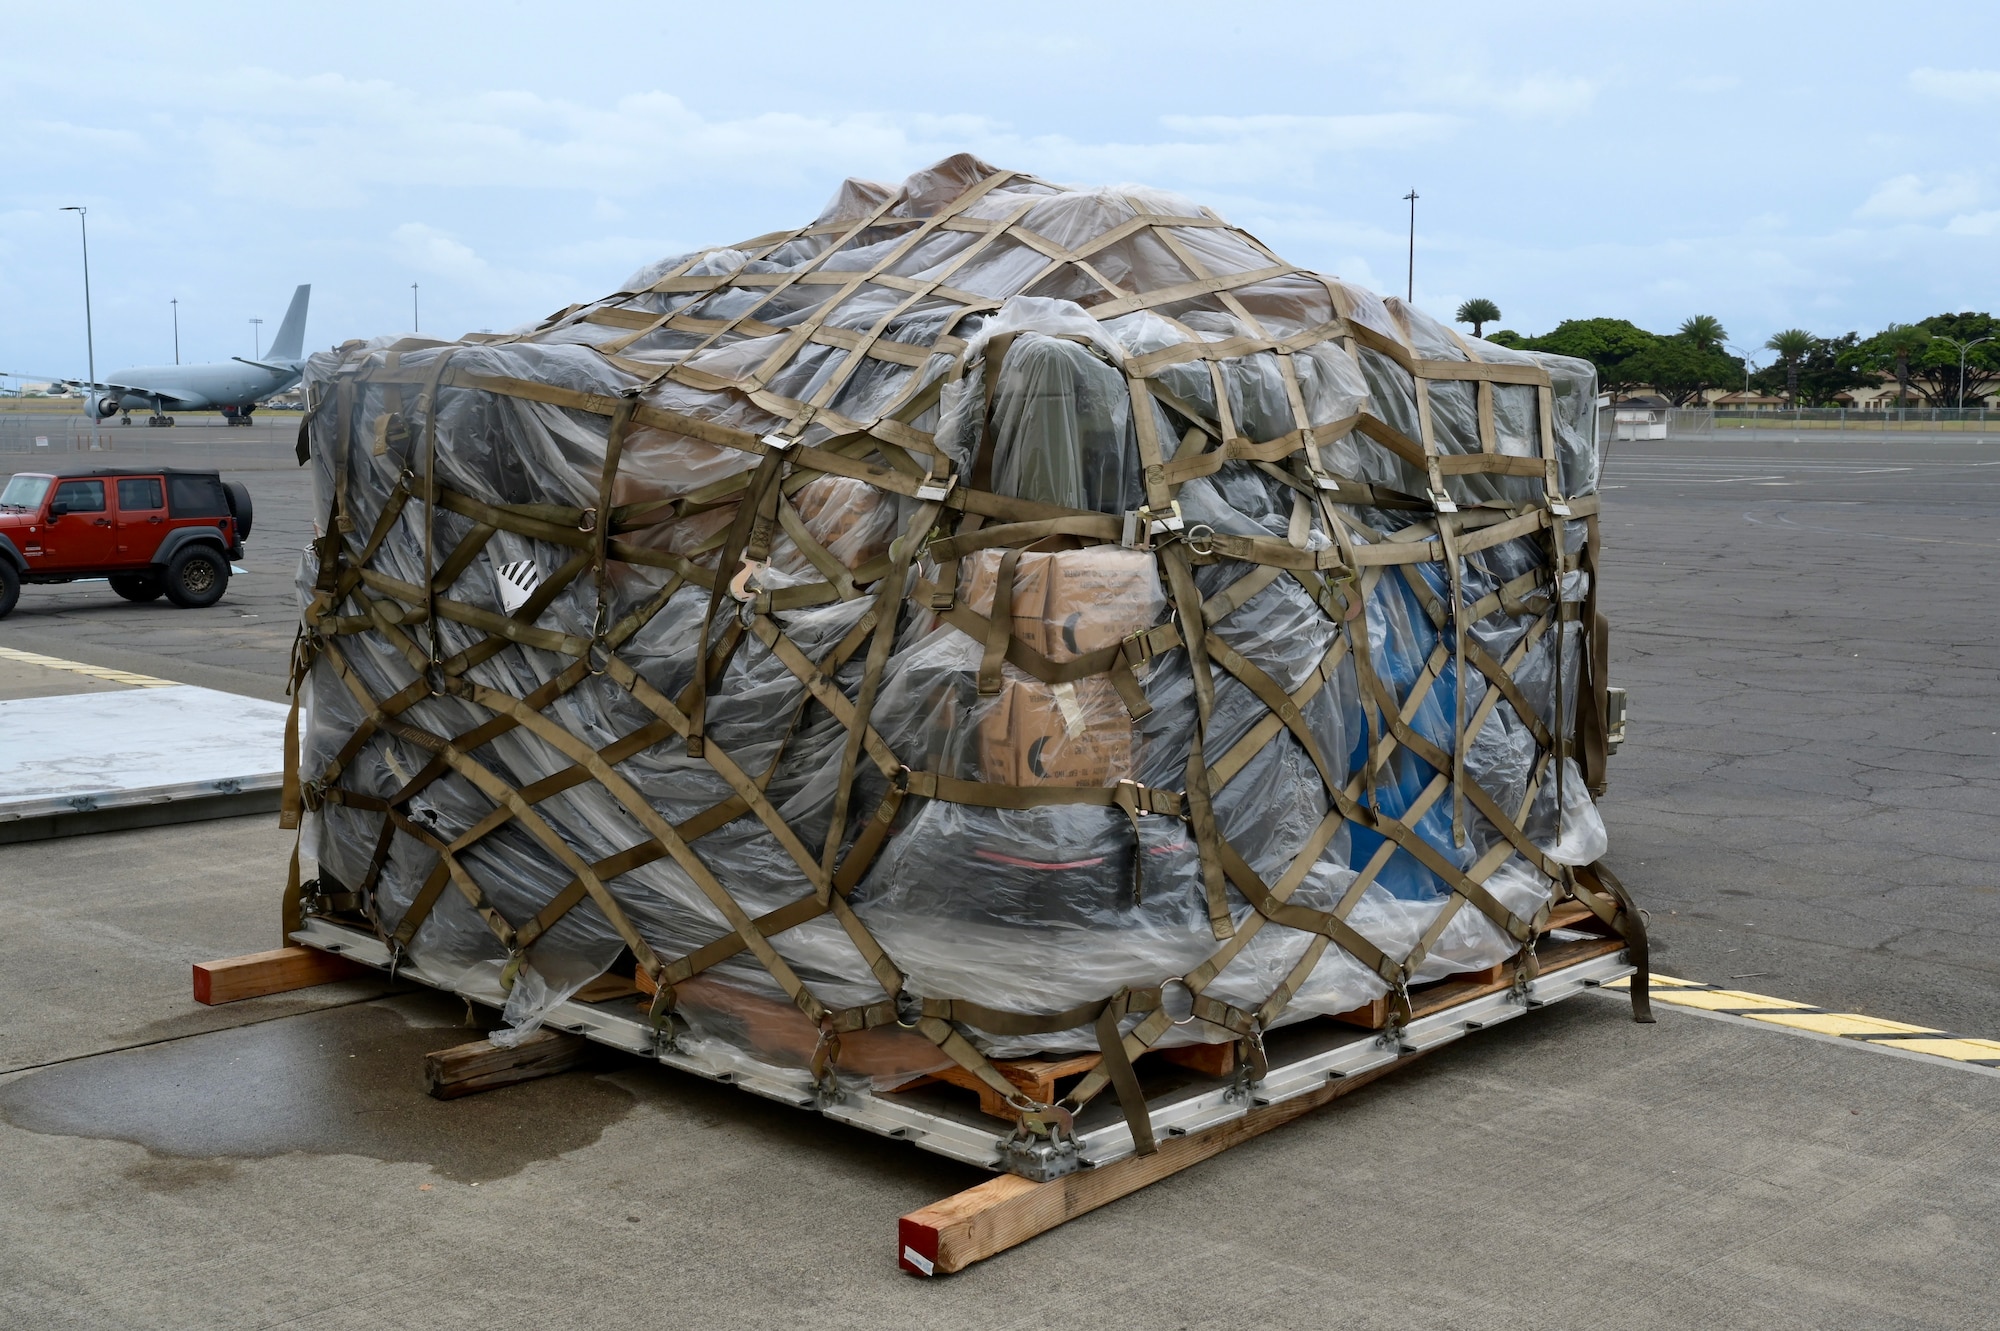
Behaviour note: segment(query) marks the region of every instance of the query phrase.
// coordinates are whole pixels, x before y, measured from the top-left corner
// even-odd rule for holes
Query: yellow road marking
[[[1690,1008],[1849,1041],[1869,1047],[1882,1047],[1959,1063],[1975,1063],[2000,1068],[2000,1040],[1966,1037],[1939,1030],[1857,1013],[1828,1012],[1808,1004],[1743,991],[1723,989],[1697,982],[1655,974],[1649,978],[1653,1000],[1669,1005]],[[1622,979],[1603,986],[1608,989],[1629,989],[1629,981]]]
[[[1696,989],[1674,989],[1658,996],[1662,1001],[1678,1005],[1702,1008],[1708,1010],[1779,1009],[1807,1009],[1810,1005],[1772,998],[1739,991]]]
[[[1878,1036],[1899,1034],[1916,1035],[1936,1035],[1932,1029],[1869,1017],[1861,1014],[1812,1012],[1800,1013],[1744,1013],[1753,1019],[1836,1036]]]
[[[0,658],[18,663],[62,670],[116,683],[139,687],[178,687],[178,682],[141,674],[90,665],[0,646]]]

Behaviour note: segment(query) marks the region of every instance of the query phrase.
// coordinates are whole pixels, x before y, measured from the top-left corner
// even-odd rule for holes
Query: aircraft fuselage
[[[286,367],[280,370],[236,361],[194,365],[135,367],[107,377],[105,389],[92,397],[99,417],[122,411],[183,410],[247,410],[262,400],[286,390],[300,379],[303,365],[293,362],[271,362]]]

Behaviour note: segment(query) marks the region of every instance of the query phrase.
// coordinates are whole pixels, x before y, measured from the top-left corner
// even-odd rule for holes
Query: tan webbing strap
[[[821,856],[821,879],[818,898],[824,904],[833,890],[840,842],[844,837],[856,766],[865,740],[870,737],[872,713],[879,685],[896,636],[908,568],[924,533],[928,532],[938,516],[938,506],[930,503],[913,515],[907,531],[892,545],[890,571],[876,591],[876,625],[844,746],[839,781],[835,794],[833,810]]]
[[[716,613],[729,589],[729,581],[737,573],[767,491],[772,489],[782,468],[784,449],[766,448],[735,514],[716,574],[698,637],[694,671],[687,708],[689,728],[686,744],[689,757],[703,757],[707,698],[711,668],[709,656]]]
[[[447,348],[437,353],[423,394],[416,409],[424,415],[425,467],[424,479],[425,489],[424,562],[423,605],[426,614],[427,654],[432,667],[439,663],[439,646],[437,626],[437,588],[435,578],[436,500],[439,486],[435,475],[439,383],[455,349]]]
[[[1609,921],[1625,940],[1629,962],[1637,968],[1630,981],[1630,993],[1635,1022],[1650,1023],[1654,1021],[1650,1006],[1649,983],[1650,979],[1649,946],[1643,912],[1638,909],[1620,880],[1599,860],[1575,871],[1577,886],[1594,888],[1610,896],[1616,903],[1616,910]]]
[[[1449,768],[1453,789],[1452,812],[1453,843],[1460,848],[1467,844],[1467,833],[1464,814],[1466,777],[1465,754],[1467,746],[1466,711],[1467,676],[1466,665],[1466,635],[1463,557],[1458,549],[1456,515],[1440,513],[1438,517],[1439,533],[1446,557],[1447,578],[1450,600],[1448,626],[1451,637],[1451,656],[1456,665],[1455,686],[1453,690],[1453,742]]]
[[[1118,1028],[1125,991],[1121,990],[1098,1014],[1094,1027],[1104,1066],[1109,1075],[1133,1138],[1136,1153],[1143,1156],[1154,1153],[1157,1149],[1144,1094],[1127,1053],[1124,1040]]]
[[[1002,666],[1011,634],[1014,585],[1022,550],[1017,547],[1007,550],[999,562],[983,655],[977,676],[977,692],[983,696],[998,695],[1002,681]]]

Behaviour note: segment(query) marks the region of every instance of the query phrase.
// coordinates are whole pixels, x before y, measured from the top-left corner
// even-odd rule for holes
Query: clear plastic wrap
[[[308,424],[323,531],[302,567],[305,806],[323,892],[429,971],[481,977],[517,1033],[607,968],[637,968],[669,1033],[765,1062],[892,1085],[953,1062],[1098,1047],[1082,1008],[1118,1000],[1134,1047],[1239,1039],[1507,960],[1605,843],[1575,722],[1590,679],[1597,460],[1589,366],[1464,339],[1403,303],[1295,270],[1197,204],[1150,190],[1067,190],[956,157],[893,187],[848,181],[811,226],[647,266],[616,294],[508,336],[351,344],[310,362]],[[1197,996],[1198,1019],[1170,1025],[1158,996],[1177,984]]]

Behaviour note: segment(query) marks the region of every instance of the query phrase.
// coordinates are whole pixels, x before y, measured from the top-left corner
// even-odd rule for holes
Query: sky
[[[172,362],[175,309],[184,362],[248,355],[275,329],[295,284],[313,283],[308,348],[384,333],[502,330],[609,292],[650,260],[809,222],[846,175],[892,181],[957,150],[1064,184],[1142,183],[1180,191],[1255,233],[1291,262],[1400,295],[1408,276],[1408,191],[1416,189],[1415,301],[1443,318],[1470,296],[1496,301],[1505,327],[1534,335],[1569,317],[1616,316],[1665,333],[1694,313],[1717,315],[1743,350],[1794,325],[1826,336],[1950,310],[2000,308],[2000,5],[1945,0],[1907,12],[1839,0],[1814,3],[1272,4],[969,4],[549,3],[105,4],[0,8],[0,373],[82,376],[86,358],[79,224],[63,205],[87,206],[97,369]]]

